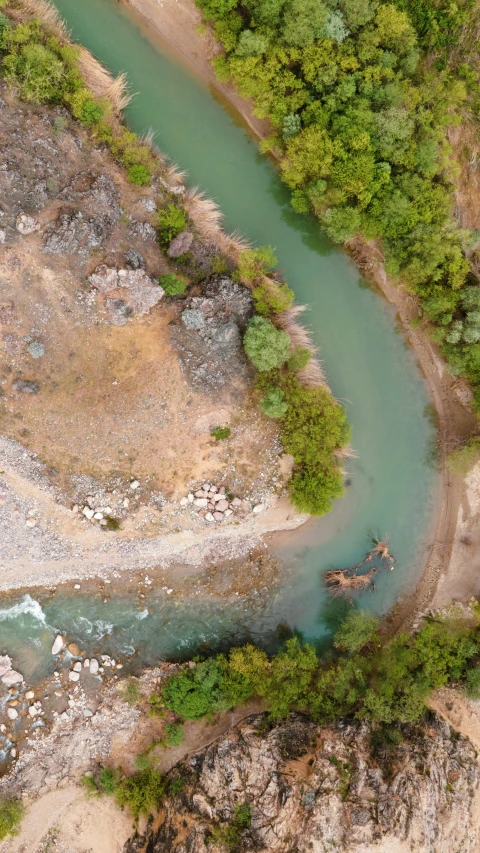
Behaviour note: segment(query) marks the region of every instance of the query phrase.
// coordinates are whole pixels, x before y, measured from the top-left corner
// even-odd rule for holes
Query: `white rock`
[[[99,664],[98,660],[94,659],[91,659],[89,668],[91,674],[97,674],[99,670]]]
[[[202,508],[206,508],[208,506],[208,502],[207,498],[196,498],[194,502],[195,505]]]
[[[179,502],[182,507],[188,505],[189,501],[188,502],[188,497],[183,497]]]
[[[23,235],[28,235],[40,230],[40,224],[36,218],[23,213],[22,213],[17,216],[16,223],[16,227],[17,231]]]
[[[194,495],[191,493],[189,493],[187,498],[189,503],[193,503],[194,501]]]
[[[238,497],[236,497],[232,500],[231,505],[232,506],[238,507],[241,506],[242,502]]]
[[[79,673],[72,670],[73,671],[70,671],[68,676],[70,681],[75,682],[79,681],[80,676]]]
[[[225,499],[220,501],[216,502],[216,507],[218,511],[222,512],[228,509],[228,503]]]
[[[26,521],[26,526],[30,528],[32,528],[36,526],[37,522],[35,518],[28,518]]]
[[[123,664],[119,663],[116,664],[116,669],[119,670],[123,669]]]
[[[64,644],[64,639],[62,635],[57,635],[52,646],[52,650],[51,651],[52,655],[57,655],[61,650]]]
[[[22,683],[24,680],[22,675],[18,672],[14,670],[11,670],[2,676],[1,680],[3,684],[7,686],[11,686]]]
[[[34,717],[38,715],[39,711],[34,705],[30,705],[32,706],[29,706],[28,711],[29,716],[33,718]]]
[[[90,664],[90,660],[89,659],[85,659],[83,664],[84,668],[89,668]]]
[[[130,483],[130,489],[135,490],[139,488],[140,486],[140,482],[136,480],[135,480]]]
[[[81,587],[81,585],[79,584],[74,584],[74,588],[75,590],[79,590]]]
[[[34,699],[35,694],[33,690],[30,690],[25,693],[25,697],[27,700],[31,700]]]
[[[259,513],[263,511],[265,507],[264,506],[261,502],[253,507],[253,513]]]
[[[214,502],[218,502],[222,500],[225,500],[225,496],[224,495],[220,493],[216,493],[215,495],[214,493],[213,500]]]
[[[210,488],[210,492],[212,493],[216,493],[218,490],[218,488],[217,487],[212,485]]]
[[[0,731],[3,733],[5,733],[7,729],[6,725],[2,723],[0,726]]]
[[[77,514],[79,511],[79,506],[76,504],[73,505],[71,512],[72,510],[72,514]]]
[[[79,660],[77,663],[76,661],[72,668],[74,672],[81,672],[82,668],[82,664]]]
[[[124,508],[128,508],[129,504],[130,504],[130,500],[127,498],[126,497],[123,501],[123,506]]]
[[[224,516],[227,517],[228,517],[233,514],[233,510],[229,509],[226,509],[224,512]]]
[[[102,520],[103,518],[103,513],[100,512],[96,512],[93,517],[94,517],[95,520]]]
[[[167,589],[167,595],[169,595],[173,593],[173,589],[172,588],[168,588],[170,589]]]
[[[90,520],[94,515],[94,510],[89,507],[84,507],[83,511],[82,509],[83,514],[86,518]]]
[[[203,498],[207,496],[206,495],[203,489],[202,489],[195,491],[195,497],[199,498]]]
[[[17,719],[18,717],[18,713],[15,708],[8,708],[7,711],[7,715],[8,719],[12,720],[12,721]]]
[[[208,512],[205,516],[205,520],[211,522],[215,521],[214,520],[214,517],[212,513],[210,512]]]
[[[210,484],[206,483],[202,486],[203,491],[208,493],[210,490]]]
[[[16,748],[13,747],[10,751],[10,755],[12,758],[16,758],[17,754],[17,752]]]
[[[90,718],[93,716],[93,712],[89,709],[87,708],[83,710],[83,716],[86,718]]]

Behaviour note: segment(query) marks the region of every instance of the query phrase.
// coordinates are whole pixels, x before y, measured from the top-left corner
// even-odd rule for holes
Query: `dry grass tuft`
[[[130,103],[132,97],[128,92],[128,84],[126,75],[122,73],[118,77],[114,79],[105,67],[88,51],[84,48],[80,48],[79,63],[81,73],[88,87],[97,98],[104,98],[108,100],[116,114],[120,112]]]
[[[168,185],[176,188],[183,187],[185,183],[187,177],[187,173],[179,168],[176,164],[172,163],[167,166],[165,172],[165,180]]]
[[[312,356],[306,367],[296,372],[298,380],[302,385],[310,387],[316,387],[321,386],[329,389],[323,368],[318,358],[318,350],[312,339],[310,331],[297,320],[306,309],[306,306],[298,305],[293,305],[287,310],[277,315],[276,319],[279,326],[286,331],[287,331],[290,337],[292,350],[298,347],[308,350]]]
[[[353,448],[351,444],[347,444],[336,451],[335,454],[338,458],[348,459],[349,458],[358,458],[358,452]]]
[[[21,0],[21,6],[32,15],[32,17],[37,18],[45,27],[56,35],[59,39],[64,40],[69,38],[69,33],[64,22],[55,6],[46,0]]]

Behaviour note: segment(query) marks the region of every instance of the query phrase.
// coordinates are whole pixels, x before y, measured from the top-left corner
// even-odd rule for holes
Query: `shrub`
[[[256,312],[263,316],[267,316],[271,314],[277,314],[287,310],[293,304],[294,294],[287,284],[282,284],[270,279],[265,279],[253,289],[252,294]]]
[[[480,457],[480,436],[476,435],[471,437],[465,444],[457,448],[450,453],[448,459],[448,467],[453,474],[464,475],[470,470]]]
[[[124,699],[129,705],[133,706],[137,705],[140,700],[141,696],[139,685],[137,680],[133,678],[129,678],[124,687],[122,691],[122,695]]]
[[[160,234],[160,241],[162,246],[168,246],[175,237],[185,229],[186,225],[186,212],[172,203],[167,207],[158,211],[155,218],[155,223],[159,230]]]
[[[143,771],[149,768],[150,764],[150,759],[148,753],[142,753],[137,755],[135,761],[136,769],[139,771]]]
[[[98,786],[106,795],[111,796],[114,794],[118,786],[120,778],[120,773],[117,769],[109,767],[104,767],[101,772],[99,777]]]
[[[100,791],[93,775],[86,775],[82,777],[80,781],[82,785],[86,790],[87,796],[100,796]]]
[[[137,185],[145,185],[150,183],[151,175],[147,167],[142,164],[134,164],[127,169],[127,176],[130,182]]]
[[[9,835],[18,835],[25,810],[24,806],[20,800],[13,798],[0,798],[0,840],[4,839]]]
[[[476,700],[480,700],[480,666],[476,666],[467,671],[466,678],[465,690],[467,695],[470,699]]]
[[[288,405],[285,401],[285,393],[280,387],[273,387],[267,391],[267,393],[260,399],[260,406],[264,414],[273,419],[281,418],[287,413]]]
[[[185,292],[187,287],[187,283],[183,281],[175,275],[171,273],[167,273],[160,276],[158,280],[159,284],[164,290],[167,295],[172,296],[183,295]]]
[[[224,427],[218,426],[210,433],[213,438],[217,440],[225,440],[229,438],[231,434],[231,431],[229,427]]]
[[[104,516],[107,523],[104,527],[105,530],[116,531],[120,529],[120,523],[119,519],[109,515]]]
[[[179,724],[175,723],[167,723],[166,728],[166,739],[167,745],[171,747],[175,747],[181,745],[184,739],[184,735],[183,726]]]
[[[159,808],[162,800],[165,787],[162,777],[158,772],[150,768],[148,768],[123,780],[119,783],[115,793],[116,799],[119,805],[128,807],[134,819],[138,820],[140,814],[144,814],[148,815]]]
[[[304,369],[311,359],[312,355],[309,349],[298,346],[294,349],[288,360],[288,367],[290,371],[295,372]]]
[[[61,101],[62,86],[64,69],[61,60],[50,50],[40,43],[27,43],[16,53],[8,54],[3,61],[3,70],[6,81],[11,85],[17,86],[23,99],[40,103],[57,102]]]
[[[372,614],[367,611],[354,609],[346,616],[334,637],[334,644],[336,648],[353,653],[355,653],[367,645],[373,642],[378,643],[378,631],[379,623],[377,618]]]
[[[284,364],[287,358],[290,347],[290,338],[287,332],[277,329],[270,321],[259,316],[254,316],[250,321],[244,337],[244,343],[245,351],[257,370],[261,372],[277,368]]]
[[[241,280],[248,283],[252,283],[259,280],[267,273],[273,270],[277,264],[277,259],[273,247],[269,246],[264,246],[254,249],[241,252],[238,263],[238,274]]]

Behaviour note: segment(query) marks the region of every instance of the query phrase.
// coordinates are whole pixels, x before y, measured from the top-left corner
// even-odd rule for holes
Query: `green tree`
[[[158,281],[159,284],[163,289],[167,295],[172,296],[183,295],[185,292],[187,287],[187,283],[171,273],[160,275]]]
[[[250,283],[261,280],[264,275],[274,269],[277,264],[277,259],[273,247],[269,246],[263,246],[249,250],[245,250],[240,254],[238,262],[238,274],[241,280]]]
[[[250,321],[244,337],[244,343],[245,351],[255,367],[259,372],[268,371],[282,366],[287,359],[290,347],[290,338],[287,332],[276,328],[271,321],[259,316],[254,316]]]
[[[166,723],[166,742],[169,747],[173,747],[180,746],[184,739],[184,733],[183,726],[177,723]]]
[[[328,7],[320,0],[291,0],[286,8],[282,33],[284,41],[288,44],[297,47],[305,47],[311,44],[323,34],[328,15]]]
[[[285,393],[281,388],[272,386],[260,400],[260,406],[262,410],[268,417],[276,419],[281,418],[287,413],[288,405],[285,400]]]
[[[356,653],[366,646],[372,643],[378,644],[378,635],[379,621],[372,613],[362,610],[352,609],[345,618],[336,632],[334,636],[334,644],[336,648],[352,653]]]
[[[25,810],[23,803],[19,800],[15,798],[6,798],[0,798],[0,840],[4,840],[9,835],[18,835]]]
[[[235,53],[241,57],[260,56],[266,52],[268,44],[267,39],[262,35],[260,33],[249,30],[244,30],[239,37]]]

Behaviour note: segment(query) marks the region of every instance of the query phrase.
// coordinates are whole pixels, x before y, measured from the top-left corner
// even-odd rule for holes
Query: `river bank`
[[[475,430],[477,421],[469,407],[469,390],[461,381],[452,378],[428,337],[417,324],[419,313],[415,300],[405,290],[388,279],[383,268],[383,259],[376,245],[355,241],[349,250],[366,279],[372,282],[394,307],[405,337],[414,352],[427,383],[436,413],[438,441],[438,462],[441,474],[438,514],[424,570],[416,588],[399,602],[390,617],[392,630],[409,625],[432,604],[439,581],[455,595],[455,577],[459,567],[451,560],[452,550],[459,536],[470,535],[475,528],[477,518],[475,512],[470,519],[470,526],[462,515],[462,531],[457,535],[461,508],[466,496],[466,487],[462,478],[451,474],[446,467],[447,453],[460,444]],[[226,99],[257,137],[262,138],[268,134],[268,123],[253,116],[252,104],[240,96],[231,84],[219,83],[210,62],[221,50],[208,27],[202,24],[202,16],[192,0],[165,0],[161,4],[151,0],[128,0],[136,27],[148,27],[148,38],[161,38],[163,50],[166,45],[183,63],[209,83],[222,99]],[[465,599],[478,592],[477,571],[479,552],[474,548],[464,555],[463,577],[470,579],[462,584],[461,598]]]

